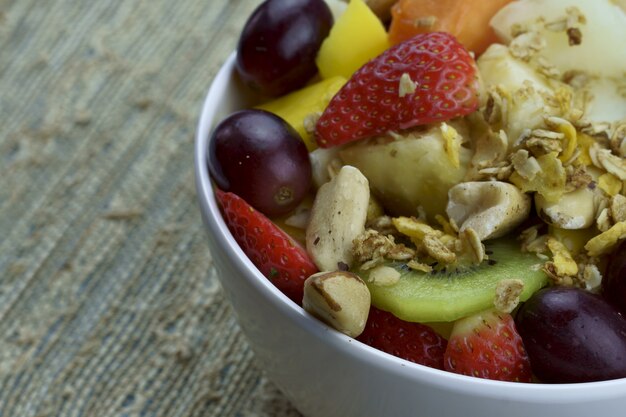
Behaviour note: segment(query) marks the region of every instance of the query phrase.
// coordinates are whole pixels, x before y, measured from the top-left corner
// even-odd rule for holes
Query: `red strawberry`
[[[316,124],[316,139],[319,146],[325,148],[368,137],[430,123],[444,121],[471,113],[478,108],[478,85],[475,62],[468,52],[452,35],[440,31],[418,35],[389,49],[360,68],[334,97]],[[415,83],[415,91],[401,95],[400,83],[404,73],[404,81]]]
[[[237,242],[256,267],[268,278],[272,281],[277,288],[299,305],[302,303],[304,281],[312,274],[319,271],[313,263],[304,249],[288,235],[261,213],[256,210],[235,194],[216,189],[216,196],[221,206],[226,224]]]
[[[443,369],[443,360],[447,342],[445,339],[428,326],[418,323],[404,321],[387,312],[371,307],[364,332],[356,339],[366,344],[380,350],[412,362],[439,369]]]
[[[455,322],[445,355],[444,363],[446,371],[483,378],[497,380],[523,382],[531,382],[531,371],[529,359],[520,336],[516,330],[513,318],[510,314],[498,312],[494,310],[488,310],[459,320]]]

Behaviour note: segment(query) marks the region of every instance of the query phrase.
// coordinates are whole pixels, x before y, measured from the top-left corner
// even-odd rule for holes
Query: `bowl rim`
[[[499,397],[515,400],[526,401],[530,398],[539,403],[563,402],[560,394],[567,394],[568,401],[575,402],[595,401],[604,398],[626,397],[626,378],[603,381],[565,384],[521,383],[490,380],[461,375],[428,367],[402,359],[378,350],[333,329],[312,316],[282,293],[268,280],[262,274],[247,257],[236,242],[222,218],[215,197],[207,166],[207,153],[210,136],[210,129],[216,124],[221,98],[226,92],[235,75],[236,52],[232,52],[216,74],[206,95],[197,127],[194,154],[194,166],[197,195],[201,210],[205,213],[205,226],[223,248],[229,260],[235,264],[241,263],[239,269],[243,272],[242,276],[261,296],[276,305],[281,313],[317,338],[324,338],[326,342],[343,353],[359,360],[364,360],[374,367],[400,375],[407,379],[424,382],[467,394],[490,397],[496,392]]]

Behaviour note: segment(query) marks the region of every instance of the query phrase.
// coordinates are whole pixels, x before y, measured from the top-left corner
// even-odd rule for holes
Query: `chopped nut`
[[[524,288],[524,282],[519,279],[502,279],[496,284],[494,305],[497,310],[506,313],[511,313],[516,308],[519,303],[521,294]]]
[[[356,168],[349,166],[344,166],[335,178],[321,187],[318,191],[311,212],[311,216],[306,232],[306,245],[307,251],[320,271],[334,271],[339,261],[351,266],[353,259],[352,248],[354,239],[363,232],[367,213],[369,196],[369,187],[367,179]]]
[[[345,271],[337,271],[333,272],[322,272],[312,275],[305,281],[304,286],[303,308],[308,312],[348,336],[355,337],[362,333],[366,323],[371,303],[371,296],[365,283],[355,274]]]
[[[407,95],[412,94],[416,91],[417,85],[410,77],[408,73],[402,73],[399,83],[399,97],[403,98]]]

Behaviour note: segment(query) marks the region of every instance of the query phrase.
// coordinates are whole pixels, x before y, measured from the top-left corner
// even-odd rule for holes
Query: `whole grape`
[[[302,86],[317,73],[315,58],[322,42],[328,34],[333,23],[333,18],[329,8],[323,0],[266,0],[252,14],[245,25],[238,42],[236,68],[244,82],[254,90],[266,95],[276,96],[284,94]]]
[[[311,167],[307,149],[299,134],[286,122],[274,114],[261,110],[242,110],[231,115],[220,123],[213,131],[209,147],[209,170],[218,187],[225,191],[230,191],[238,195],[264,214],[273,216],[287,213],[297,206],[307,194],[311,185]]]
[[[608,265],[602,281],[602,287],[603,295],[607,300],[613,304],[626,315],[626,241],[623,241],[617,248],[608,258]]]
[[[516,326],[525,346],[530,359],[533,372],[543,383],[566,383],[599,381],[626,377],[626,319],[615,309],[600,297],[583,289],[567,287],[551,287],[536,292],[519,310],[516,316]]]

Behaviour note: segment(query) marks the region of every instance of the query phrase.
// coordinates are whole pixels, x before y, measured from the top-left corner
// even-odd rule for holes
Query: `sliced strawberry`
[[[447,342],[445,339],[428,326],[418,323],[406,322],[387,312],[371,307],[365,329],[357,339],[362,342],[377,349],[412,362],[439,369],[443,369],[443,360]]]
[[[262,214],[256,210],[241,198],[235,194],[216,189],[216,196],[221,206],[226,224],[240,246],[256,267],[281,291],[300,306],[302,302],[304,281],[312,274],[319,271],[310,259],[304,248]]]
[[[475,62],[468,52],[452,35],[440,31],[418,35],[389,49],[360,68],[333,98],[316,124],[316,140],[319,146],[325,148],[368,137],[430,123],[444,121],[471,113],[478,108],[478,85]],[[413,92],[405,86],[416,87]]]
[[[451,372],[494,380],[522,382],[531,382],[531,371],[529,359],[520,336],[516,330],[513,318],[510,314],[497,312],[496,310],[489,310],[461,319],[455,322],[445,355],[445,369]]]

